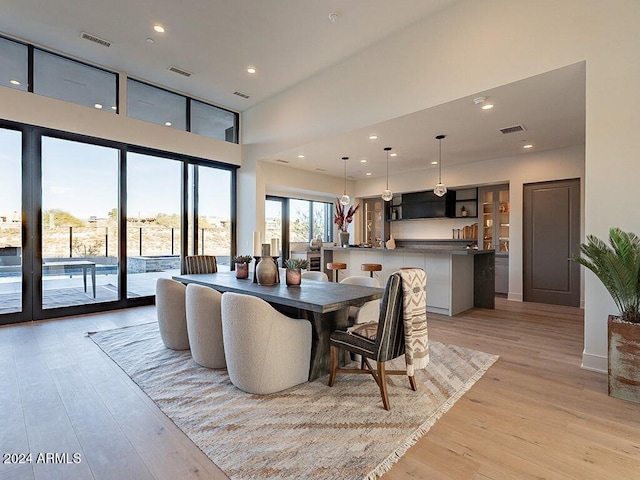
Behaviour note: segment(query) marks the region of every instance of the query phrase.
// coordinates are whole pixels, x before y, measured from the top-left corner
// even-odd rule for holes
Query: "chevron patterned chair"
[[[386,380],[386,375],[407,375],[412,390],[417,391],[413,363],[407,365],[407,370],[386,370],[384,363],[405,354],[405,318],[403,306],[403,280],[404,272],[396,272],[389,277],[381,303],[378,321],[355,325],[345,330],[334,331],[330,336],[331,356],[331,364],[328,385],[333,386],[337,373],[370,373],[379,387],[384,408],[390,411]],[[418,356],[416,364],[419,368],[424,368],[428,359],[428,342],[426,328],[426,274],[417,268],[413,278],[419,279],[418,289],[422,298],[418,304],[420,311],[414,310],[410,315],[419,315],[422,321],[414,325],[419,336],[420,346],[415,350]],[[338,368],[338,349],[344,349],[352,353],[361,355],[362,360],[359,368]],[[372,367],[370,360],[376,361],[376,367]]]
[[[200,274],[217,273],[217,264],[216,257],[211,255],[195,255],[191,256],[185,256],[185,274]]]

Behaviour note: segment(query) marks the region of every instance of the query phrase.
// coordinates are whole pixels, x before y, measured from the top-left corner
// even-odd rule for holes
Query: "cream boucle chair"
[[[365,323],[378,320],[380,305],[380,300],[372,300],[359,307],[350,307],[349,312],[349,320],[356,324],[361,323]],[[380,288],[380,284],[378,279],[365,276],[351,276],[344,279],[339,283],[357,285]]]
[[[265,301],[257,297],[229,292],[222,294],[222,324],[224,347],[228,372],[231,382],[238,388],[251,394],[268,394],[284,390],[307,381],[309,375],[312,333],[311,323],[306,320],[290,318],[280,313]]]
[[[166,347],[175,350],[186,350],[190,348],[187,327],[185,302],[186,290],[186,286],[180,282],[167,278],[158,278],[156,284],[156,296],[155,300],[157,316],[161,338]]]
[[[221,309],[221,293],[209,287],[195,284],[188,284],[186,288],[186,317],[189,342],[193,359],[198,364],[208,368],[222,368],[226,366],[222,334]]]
[[[317,271],[307,271],[302,273],[301,278],[309,280],[328,282],[329,280],[328,276],[326,273]]]

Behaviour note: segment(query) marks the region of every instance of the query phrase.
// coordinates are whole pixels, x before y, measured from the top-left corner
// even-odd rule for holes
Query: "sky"
[[[118,205],[118,166],[119,150],[113,148],[93,145],[47,137],[42,138],[43,210],[56,209],[64,210],[81,219],[87,219],[92,216],[103,218]],[[181,162],[142,154],[128,153],[128,203],[129,216],[152,217],[159,213],[180,214],[180,192]],[[21,211],[21,132],[0,129],[0,214],[6,212]],[[199,212],[201,216],[229,218],[229,206],[231,173],[224,170],[200,168],[200,197]]]

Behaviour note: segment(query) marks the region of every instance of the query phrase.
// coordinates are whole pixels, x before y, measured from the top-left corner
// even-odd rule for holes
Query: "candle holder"
[[[278,262],[279,256],[272,256],[272,258],[274,262],[276,265],[276,283],[279,284],[280,282],[280,277],[279,275],[280,271],[278,267]]]
[[[255,259],[255,263],[253,275],[253,283],[258,283],[257,278],[257,273],[256,275],[257,270],[257,266],[261,259],[261,256],[255,256],[254,254],[253,258]]]

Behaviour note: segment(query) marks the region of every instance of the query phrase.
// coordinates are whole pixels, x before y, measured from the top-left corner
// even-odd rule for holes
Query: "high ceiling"
[[[167,0],[72,1],[68,0],[6,0],[1,7],[0,32],[72,56],[241,112],[262,101],[365,49],[454,3],[458,0],[340,0],[318,1],[254,0],[231,1],[217,0],[192,0],[186,3]],[[391,146],[398,155],[390,161],[390,172],[397,173],[437,167],[430,164],[438,155],[437,134],[447,134],[442,146],[444,168],[457,164],[583,144],[585,135],[584,85],[585,65],[577,64],[425,110],[331,138],[326,138],[272,155],[266,161],[286,162],[289,166],[342,177],[344,164],[339,158],[349,156],[348,170],[350,178],[357,179],[386,175],[386,158],[382,147]],[[81,39],[81,31],[112,42],[109,48]],[[472,100],[484,95],[495,107],[484,112]],[[526,131],[504,135],[498,129],[522,124]],[[168,71],[171,65],[192,73],[190,78]],[[165,34],[153,31],[154,24],[164,25]],[[535,146],[527,152],[521,148],[529,141]],[[249,66],[256,67],[256,74],[246,73]],[[233,92],[242,92],[250,97],[246,100]],[[370,134],[378,134],[378,140],[367,140]],[[329,18],[332,13],[339,14],[333,22]]]
[[[186,2],[171,0],[3,0],[0,10],[0,32],[123,72],[135,77],[180,91],[237,111],[242,111],[336,63],[451,4],[456,0],[263,0],[190,0]],[[82,31],[113,43],[108,48],[81,39]],[[193,74],[188,79],[167,70],[172,65]],[[154,24],[165,26],[165,32],[161,34],[154,31]],[[249,100],[233,94],[237,91],[249,95]],[[246,72],[248,66],[257,68],[253,76]],[[339,13],[335,22],[328,17],[333,13]]]

